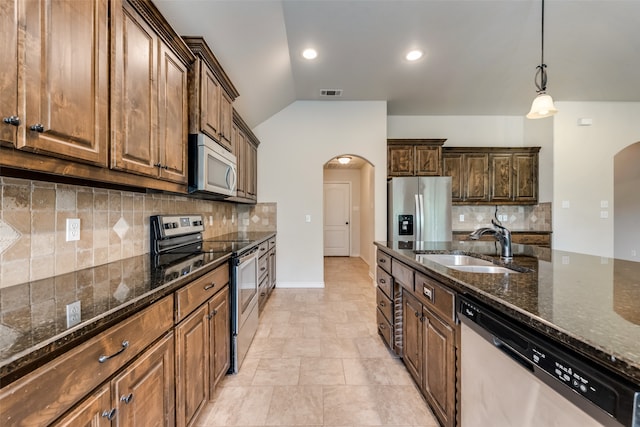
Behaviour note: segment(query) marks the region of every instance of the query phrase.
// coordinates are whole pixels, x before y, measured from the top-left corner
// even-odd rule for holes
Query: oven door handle
[[[246,252],[238,257],[238,264],[240,265],[244,263],[247,259],[255,257],[258,250],[257,246]]]

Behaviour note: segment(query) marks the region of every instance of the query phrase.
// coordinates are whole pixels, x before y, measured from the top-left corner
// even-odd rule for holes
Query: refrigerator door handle
[[[420,209],[420,240],[425,240],[424,236],[425,230],[424,232],[425,222],[425,216],[424,201],[423,194],[419,194],[418,197]]]
[[[421,207],[418,194],[414,194],[415,204],[415,235],[414,240],[416,241],[420,240],[420,238],[422,231],[422,225],[421,221],[422,215]]]

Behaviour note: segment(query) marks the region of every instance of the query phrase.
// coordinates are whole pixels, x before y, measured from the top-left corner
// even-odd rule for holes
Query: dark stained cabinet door
[[[497,202],[511,201],[513,198],[513,158],[511,154],[490,154],[490,171],[491,200]]]
[[[476,154],[465,154],[463,160],[463,182],[464,186],[463,191],[463,200],[471,202],[484,202],[489,201],[490,195],[488,173],[489,167],[488,154],[484,153]]]
[[[230,366],[230,301],[229,290],[228,286],[221,291],[208,303],[210,336],[209,340],[210,366],[209,389],[210,396],[212,396],[215,387],[225,374]]]
[[[165,44],[160,43],[160,52],[159,105],[159,148],[160,178],[184,184],[187,180],[187,147],[186,143],[188,136],[188,119],[187,68]]]
[[[443,426],[455,426],[455,337],[453,328],[445,323],[425,308],[423,320],[424,352],[425,357],[424,366],[424,386],[426,397]]]
[[[416,145],[414,154],[415,160],[415,176],[439,176],[441,173],[441,147],[426,146]]]
[[[176,423],[177,427],[191,425],[208,399],[209,366],[208,349],[209,334],[207,305],[203,305],[176,327]]]
[[[408,370],[418,385],[422,386],[423,368],[423,335],[422,320],[422,304],[407,292],[403,292],[403,359]]]
[[[220,92],[219,108],[220,114],[219,122],[220,130],[218,139],[221,145],[231,151],[232,147],[231,139],[232,137],[232,131],[231,127],[232,121],[232,99],[223,89]]]
[[[169,334],[148,350],[129,367],[112,381],[112,401],[117,410],[115,422],[116,426],[173,426],[175,422],[174,367],[174,343],[173,334]]]
[[[25,24],[24,63],[20,73],[24,78],[25,110],[21,115],[25,127],[21,128],[16,147],[103,166],[107,165],[109,126],[108,108],[109,94],[108,0],[85,1],[69,0],[51,1],[26,1],[21,3],[24,7]]]
[[[388,176],[414,176],[414,145],[390,145],[388,148]]]
[[[520,201],[528,201],[534,203],[538,201],[538,155],[537,154],[515,154],[513,159],[515,171],[515,179],[514,198]]]
[[[200,125],[201,131],[218,142],[220,130],[220,105],[219,101],[220,97],[221,87],[213,72],[207,67],[205,63],[201,63],[201,74],[200,79],[202,87],[200,89],[200,109]]]
[[[111,427],[111,419],[116,417],[117,412],[111,402],[111,391],[110,384],[106,384],[101,387],[93,395],[89,397],[78,406],[60,420],[54,424],[54,427]]]
[[[2,48],[0,48],[0,64],[2,64],[2,76],[0,79],[0,144],[16,145],[17,137],[17,131],[21,117],[19,117],[17,96],[18,84],[18,62],[17,41],[18,27],[17,16],[18,0],[3,0],[0,4],[0,40],[2,40]]]
[[[111,116],[113,133],[111,166],[116,169],[157,177],[158,171],[157,161],[158,145],[157,118],[158,98],[158,38],[151,26],[144,22],[127,2],[123,0],[124,4],[116,0],[112,4],[112,18],[113,34],[112,47],[114,54],[111,89],[112,93],[112,112]]]
[[[452,202],[458,202],[463,200],[463,154],[452,153],[452,154],[443,154],[443,175],[452,177]]]

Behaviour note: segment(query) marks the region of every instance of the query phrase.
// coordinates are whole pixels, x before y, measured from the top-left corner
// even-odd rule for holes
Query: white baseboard
[[[275,288],[297,288],[301,289],[308,288],[324,288],[325,286],[324,282],[282,282],[278,281]]]

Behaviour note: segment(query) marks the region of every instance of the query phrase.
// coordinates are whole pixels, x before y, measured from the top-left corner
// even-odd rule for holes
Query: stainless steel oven
[[[232,259],[232,320],[232,361],[231,368],[232,372],[237,373],[246,355],[257,330],[258,322],[258,247],[256,246]]]

